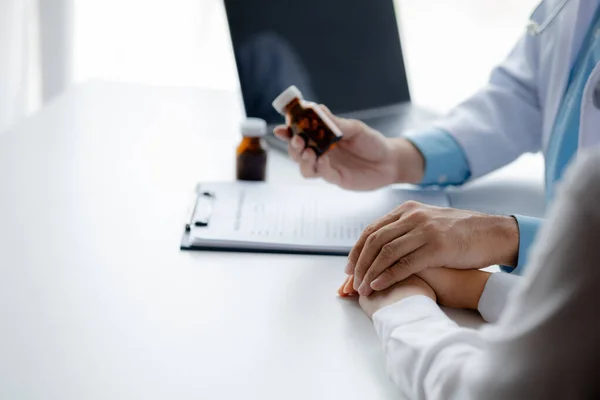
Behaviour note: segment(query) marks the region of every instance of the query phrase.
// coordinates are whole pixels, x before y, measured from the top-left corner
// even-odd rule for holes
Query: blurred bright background
[[[0,131],[14,123],[71,85],[93,79],[133,82],[151,85],[198,87],[238,91],[239,86],[222,0],[0,0]],[[396,0],[396,9],[413,100],[417,103],[444,113],[473,92],[486,81],[492,67],[504,58],[524,28],[537,0]]]

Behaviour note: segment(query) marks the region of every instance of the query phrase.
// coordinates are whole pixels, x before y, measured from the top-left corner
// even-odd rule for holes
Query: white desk
[[[17,399],[375,399],[396,398],[396,391],[386,376],[383,355],[370,322],[353,302],[336,299],[335,290],[343,277],[344,258],[195,252],[179,252],[178,247],[189,194],[197,180],[232,180],[241,108],[239,98],[231,94],[187,89],[159,89],[131,85],[94,82],[71,91],[0,138],[0,399]],[[271,153],[270,181],[300,180],[297,170],[281,155]],[[539,165],[535,158],[526,165]]]

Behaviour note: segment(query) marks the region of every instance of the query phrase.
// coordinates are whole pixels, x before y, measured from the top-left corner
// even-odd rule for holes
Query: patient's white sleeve
[[[477,330],[459,327],[442,312],[433,300],[423,296],[415,296],[379,310],[373,317],[377,333],[384,345],[390,377],[406,397],[421,399],[521,399],[600,398],[600,381],[597,376],[600,369],[600,151],[593,156],[584,157],[568,175],[568,183],[562,188],[530,256],[530,264],[521,282],[515,285],[500,274],[486,290],[488,295],[480,301],[479,308],[489,321],[500,315],[498,322]],[[495,307],[491,304],[495,291],[502,293],[503,287],[515,292],[505,297],[506,307]]]

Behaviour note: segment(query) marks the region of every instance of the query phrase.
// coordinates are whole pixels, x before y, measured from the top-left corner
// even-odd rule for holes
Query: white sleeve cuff
[[[512,292],[519,284],[521,277],[516,275],[499,272],[491,275],[486,284],[479,301],[478,305],[478,309],[484,320],[491,323],[498,321],[498,320],[504,309]]]
[[[392,334],[395,328],[431,317],[438,317],[450,321],[434,300],[424,295],[418,295],[409,297],[389,306],[384,307],[373,314],[373,320],[376,331],[381,340],[385,343]]]

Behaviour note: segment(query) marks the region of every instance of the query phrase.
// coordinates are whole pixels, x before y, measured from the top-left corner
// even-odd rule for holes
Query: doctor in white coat
[[[508,164],[523,153],[542,151],[546,161],[546,200],[552,201],[556,185],[568,165],[580,151],[600,144],[600,13],[598,0],[546,0],[541,3],[531,16],[531,22],[507,59],[492,72],[489,83],[430,130],[413,133],[404,138],[388,139],[359,121],[333,117],[346,137],[333,149],[318,159],[311,149],[305,149],[301,138],[289,138],[284,125],[275,129],[276,136],[289,141],[289,152],[306,178],[319,177],[347,189],[368,190],[399,182],[417,183],[423,185],[459,185]],[[350,253],[346,272],[354,275],[354,288],[362,295],[385,289],[427,268],[443,266],[460,269],[474,269],[493,264],[501,264],[505,271],[520,274],[526,269],[528,251],[543,221],[529,216],[500,216],[446,208],[438,208],[416,203],[402,205],[367,228]]]

